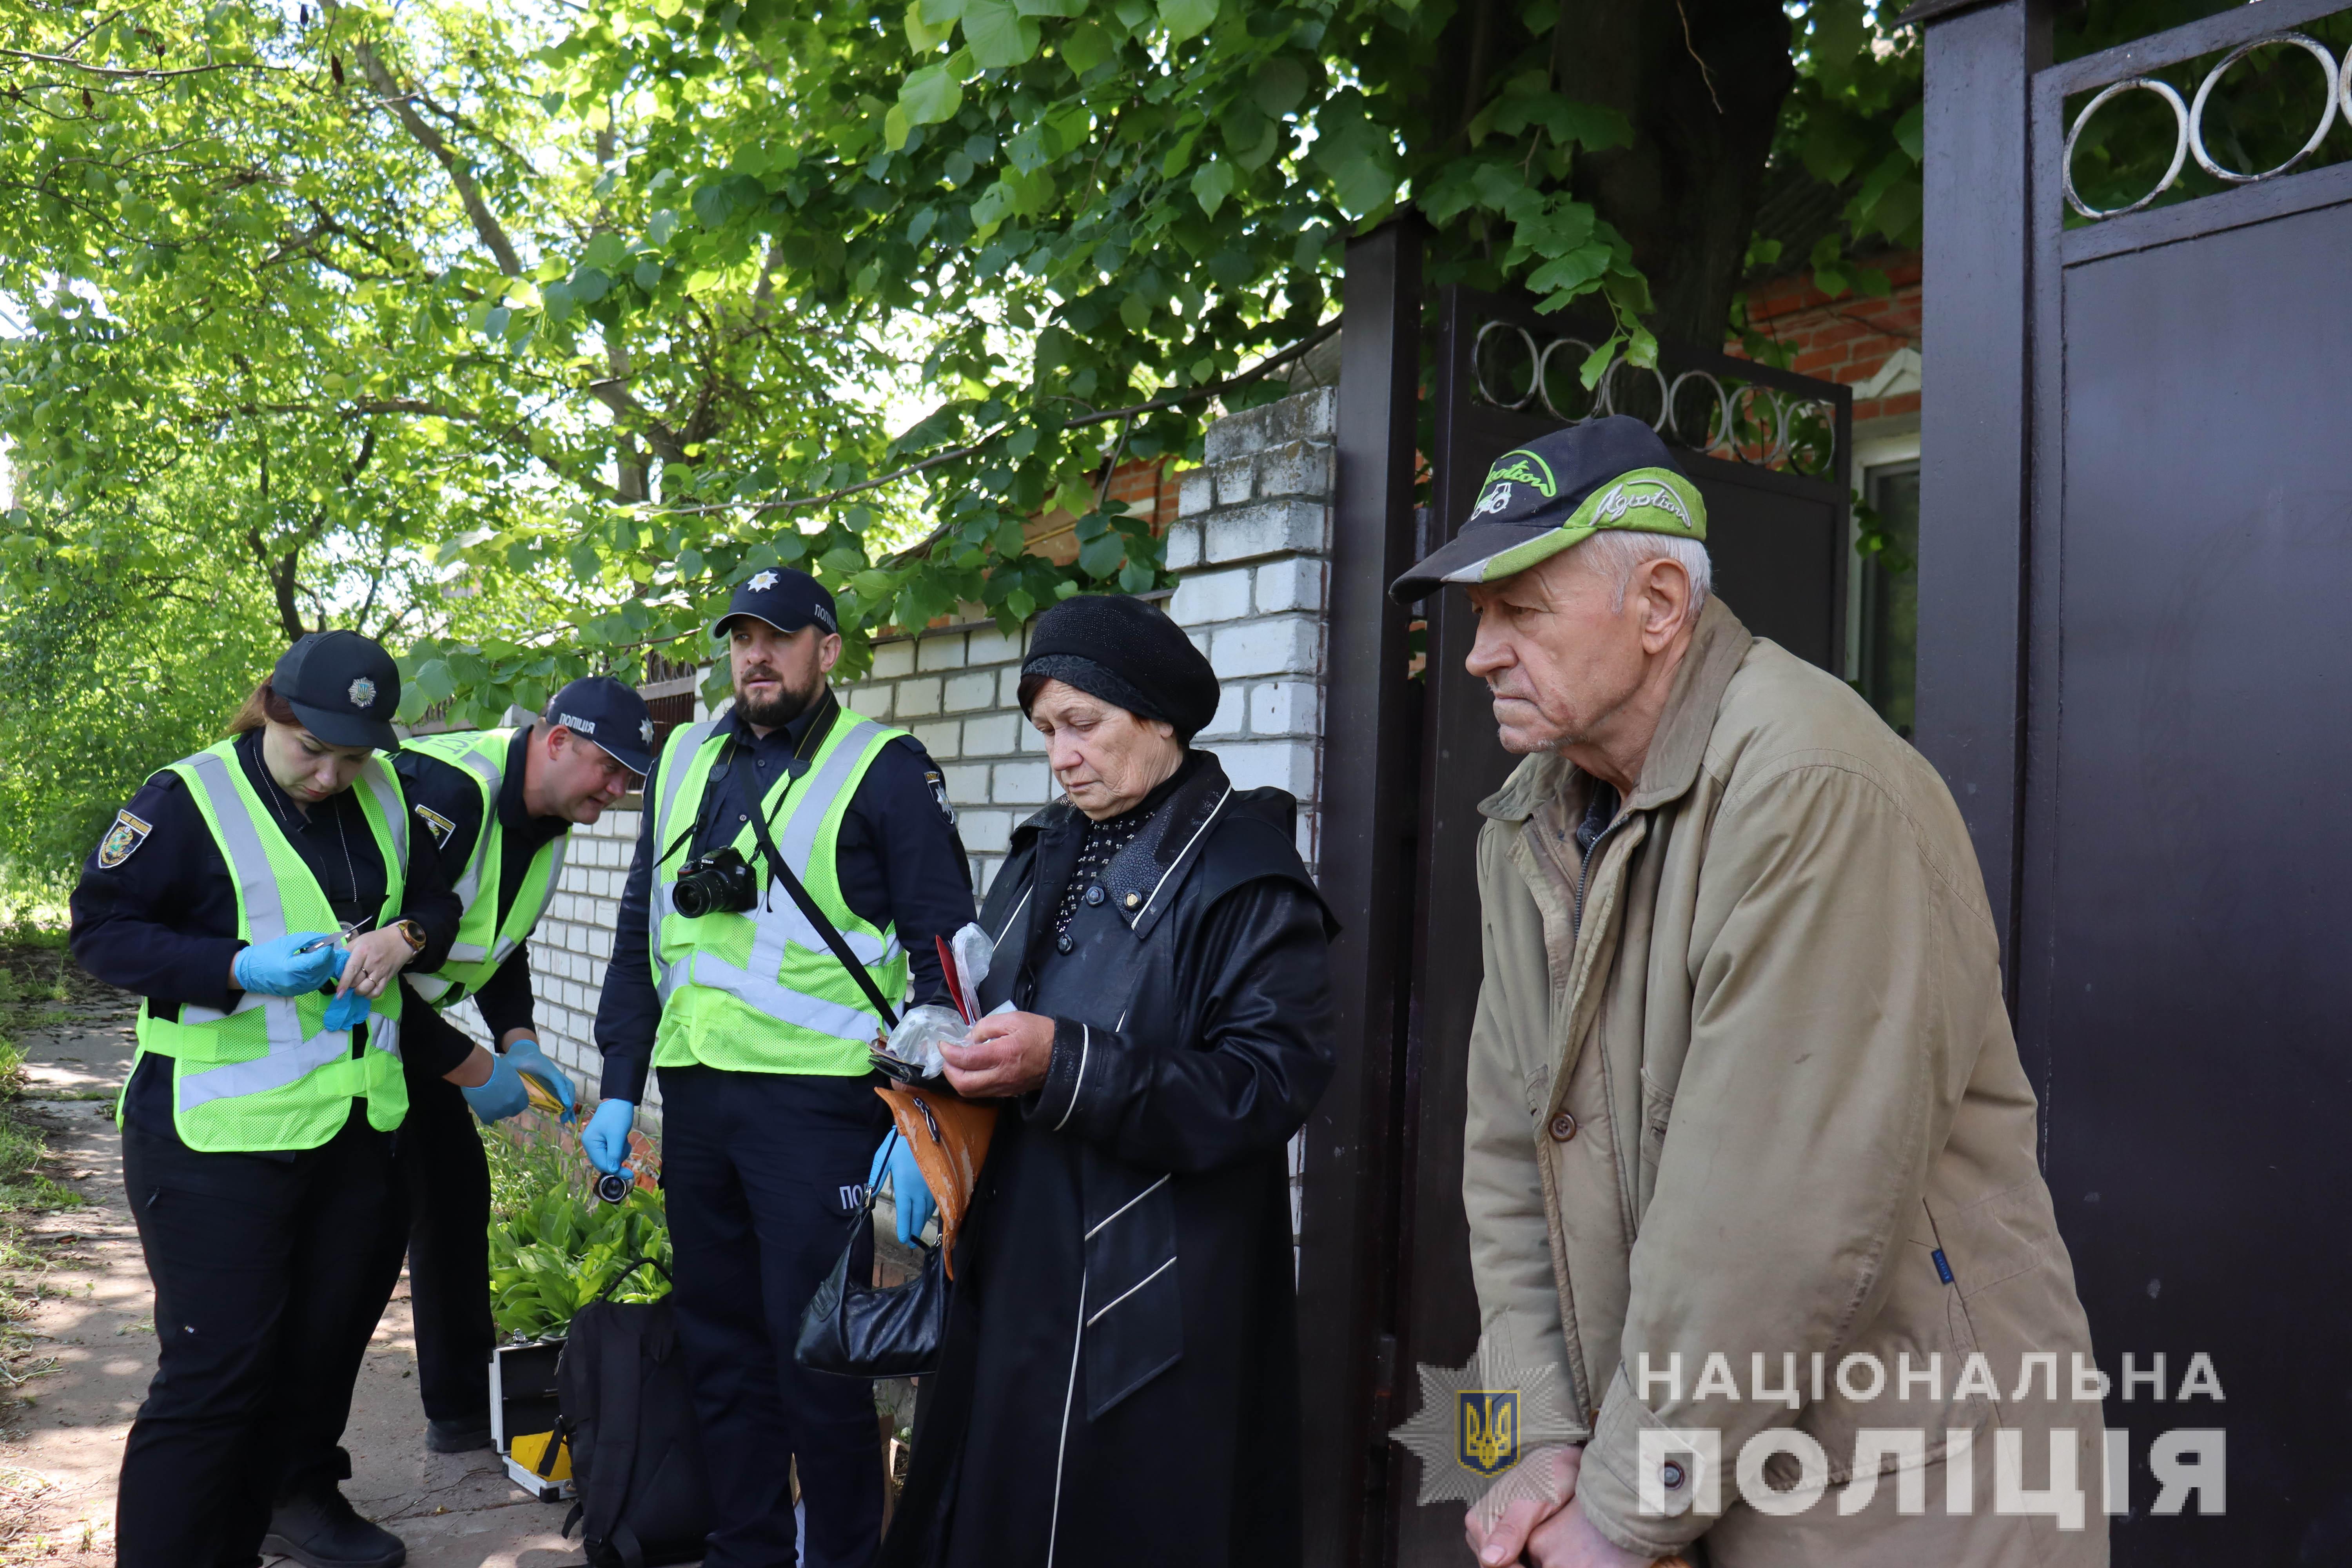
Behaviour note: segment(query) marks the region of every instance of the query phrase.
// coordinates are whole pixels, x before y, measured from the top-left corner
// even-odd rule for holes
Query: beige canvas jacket
[[[1523,1368],[1549,1368],[1590,1436],[1579,1489],[1594,1524],[1622,1547],[1664,1556],[1703,1535],[1713,1568],[1859,1563],[2104,1564],[2095,1398],[2075,1404],[2074,1361],[2091,1343],[2036,1154],[2036,1105],[2003,1008],[1995,935],[1971,843],[1941,778],[1845,685],[1748,631],[1718,600],[1706,604],[1634,794],[1586,859],[1575,841],[1590,781],[1559,756],[1530,757],[1487,803],[1478,852],[1486,969],[1470,1046],[1464,1193],[1485,1331]],[[1772,1517],[1742,1501],[1734,1461],[1751,1436],[1790,1426],[1822,1445],[1829,1495],[1800,1516]],[[1994,1458],[2003,1427],[2023,1457],[2015,1479],[2029,1492],[2050,1486],[2052,1431],[2081,1430],[2082,1521],[1996,1507]],[[1721,1513],[1706,1511],[1699,1468],[1655,1462],[1651,1508],[1643,1506],[1640,1433],[1649,1427],[1719,1433]],[[1866,1455],[1867,1504],[1853,1468],[1862,1428],[1919,1432],[1919,1452]],[[1764,1468],[1777,1489],[1800,1477],[1786,1455]],[[1926,1513],[1902,1511],[1899,1494],[1925,1481]],[[1949,1509],[1951,1480],[1972,1485],[1969,1513]]]

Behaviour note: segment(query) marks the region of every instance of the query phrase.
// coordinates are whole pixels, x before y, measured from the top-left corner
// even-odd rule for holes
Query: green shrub
[[[491,1170],[490,1287],[494,1321],[502,1336],[525,1341],[562,1336],[576,1311],[614,1282],[633,1260],[650,1258],[664,1272],[637,1268],[611,1295],[617,1301],[645,1301],[665,1294],[672,1253],[659,1190],[638,1186],[619,1205],[604,1204],[593,1195],[590,1171],[572,1133],[532,1116],[533,1124],[511,1135],[498,1128],[482,1129]]]

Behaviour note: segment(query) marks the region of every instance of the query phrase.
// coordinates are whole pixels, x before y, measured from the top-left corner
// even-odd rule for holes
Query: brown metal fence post
[[[2025,572],[2030,465],[2028,86],[2032,72],[2051,58],[2049,0],[1927,0],[1905,16],[1925,30],[1925,376],[1933,383],[1923,397],[1916,743],[1945,777],[1965,817],[1981,865],[2005,962],[2012,961],[2020,832]]]
[[[1408,673],[1407,614],[1387,597],[1387,584],[1411,565],[1422,293],[1420,228],[1409,215],[1350,243],[1346,258],[1322,766],[1324,803],[1318,859],[1321,889],[1344,929],[1332,952],[1340,1070],[1306,1128],[1299,1268],[1307,1562],[1318,1568],[1361,1568],[1386,1554],[1377,1529],[1394,1378],[1391,1262],[1382,1251],[1394,1213],[1393,1077],[1401,1043],[1411,931],[1411,828],[1419,737]]]

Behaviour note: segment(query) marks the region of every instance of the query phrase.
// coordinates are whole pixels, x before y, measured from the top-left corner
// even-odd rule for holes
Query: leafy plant
[[[611,1300],[646,1301],[665,1294],[671,1253],[661,1192],[650,1184],[639,1184],[617,1205],[595,1198],[573,1133],[532,1117],[533,1125],[512,1136],[495,1127],[481,1131],[493,1175],[489,1284],[494,1321],[503,1337],[525,1341],[562,1337],[576,1311],[615,1281],[631,1260],[648,1258],[661,1268],[635,1269],[614,1289]],[[645,1170],[650,1149],[633,1139],[636,1169]]]

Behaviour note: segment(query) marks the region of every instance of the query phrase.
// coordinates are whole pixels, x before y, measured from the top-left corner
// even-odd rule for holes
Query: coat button
[[[1058,952],[1066,955],[1073,952],[1075,947],[1074,940],[1066,932],[1057,937],[1055,946]]]
[[[1572,1140],[1578,1131],[1578,1123],[1571,1114],[1562,1111],[1550,1120],[1549,1126],[1549,1134],[1555,1142],[1565,1142]]]
[[[1679,1489],[1685,1483],[1685,1474],[1683,1466],[1674,1461],[1666,1461],[1662,1468],[1661,1478],[1664,1487],[1668,1489]]]
[[[1125,905],[1128,909],[1132,910],[1140,902],[1140,894],[1131,892],[1126,897]]]
[[[1090,906],[1099,906],[1106,900],[1107,893],[1102,887],[1097,885],[1088,887],[1084,895],[1085,902]]]

